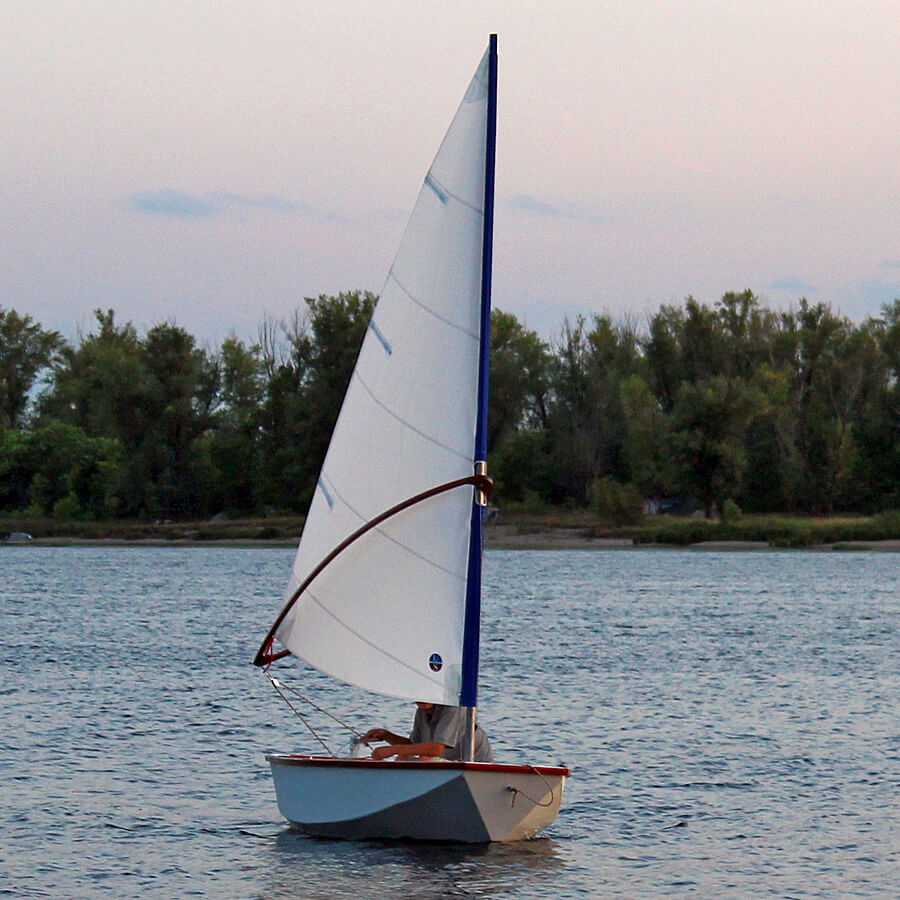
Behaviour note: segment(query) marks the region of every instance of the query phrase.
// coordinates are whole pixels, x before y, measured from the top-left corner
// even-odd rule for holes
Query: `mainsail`
[[[424,182],[363,343],[317,485],[286,592],[288,601],[328,555],[358,529],[399,503],[445,483],[473,476],[481,316],[489,51],[482,60]],[[390,517],[354,541],[302,591],[274,632],[279,643],[316,667],[344,681],[388,696],[459,705],[473,489],[466,485],[434,496]]]

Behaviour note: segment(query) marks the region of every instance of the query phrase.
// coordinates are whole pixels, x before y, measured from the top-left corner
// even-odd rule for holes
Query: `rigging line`
[[[477,342],[479,338],[478,334],[452,321],[434,310],[413,295],[404,284],[400,281],[393,268],[388,272],[388,280],[393,280],[410,301],[435,318],[450,327],[473,339]]]
[[[388,652],[361,634],[341,619],[307,588],[305,594],[324,612],[328,615],[339,625],[359,640],[384,657],[391,660],[414,674],[427,680],[438,687],[443,687],[443,681],[433,678],[423,671]]]
[[[279,679],[269,675],[269,679],[277,691],[279,687],[289,691],[301,700],[311,706],[316,710],[322,713],[358,737],[363,737],[354,727],[346,723],[342,720],[303,695],[293,687]]]
[[[464,577],[429,558],[389,534],[380,527],[377,527],[373,530],[387,540],[433,568],[446,574],[460,581],[465,581]],[[328,486],[334,495],[361,523],[369,521],[355,509],[346,499],[336,487],[332,480],[328,478]],[[329,496],[323,484],[322,490]],[[320,481],[326,476],[323,471]]]
[[[273,687],[282,699],[312,734],[329,756],[336,756],[333,752],[301,714],[279,688],[280,682],[276,683],[278,681],[270,677],[270,681]]]
[[[358,371],[354,370],[353,376],[377,405],[403,426],[435,446],[448,452],[471,465],[471,453],[461,452],[431,436],[413,425],[395,412],[381,400],[373,392],[362,378]]]
[[[535,800],[525,792],[518,788],[510,785],[506,790],[513,793],[512,806],[514,806],[517,795],[520,794],[536,806],[546,808],[552,805],[554,801],[554,797],[553,788],[542,774],[538,770],[535,766],[529,766],[532,772],[538,776],[543,781],[550,793],[550,799],[546,802],[542,802]]]

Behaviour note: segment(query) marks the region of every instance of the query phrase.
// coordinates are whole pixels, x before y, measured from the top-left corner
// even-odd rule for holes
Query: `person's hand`
[[[371,741],[381,741],[386,740],[386,730],[382,728],[373,728],[366,732],[362,739],[363,742],[368,744]]]
[[[391,746],[380,747],[375,748],[372,753],[372,759],[377,760],[383,760],[392,756],[396,753]]]

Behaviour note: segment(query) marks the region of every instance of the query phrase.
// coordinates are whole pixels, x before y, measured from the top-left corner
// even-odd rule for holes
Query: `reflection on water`
[[[544,888],[551,894],[562,865],[554,841],[548,837],[512,844],[469,845],[432,843],[350,842],[315,838],[286,829],[276,837],[269,859],[264,895],[273,898],[294,898],[302,884],[303,896],[312,900],[368,897],[374,884],[389,886],[394,896],[437,900],[454,897],[511,895],[521,891],[530,891],[529,896],[537,896]]]
[[[559,817],[543,839],[514,845],[466,846],[339,842],[289,832],[277,810],[264,752],[313,752],[316,746],[249,661],[277,609],[293,553],[287,550],[204,548],[0,548],[0,799],[0,894],[28,897],[356,897],[653,898],[669,896],[894,897],[900,859],[897,775],[900,770],[900,631],[896,555],[875,553],[491,552],[486,556],[480,714],[499,761],[566,764],[573,769]],[[345,688],[293,661],[286,676],[359,730],[375,725],[409,728],[414,706]],[[346,737],[321,724],[333,746],[346,746]]]

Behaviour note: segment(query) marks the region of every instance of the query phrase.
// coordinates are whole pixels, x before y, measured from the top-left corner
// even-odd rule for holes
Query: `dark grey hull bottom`
[[[464,778],[461,776],[422,795],[360,818],[335,822],[306,823],[291,821],[292,828],[312,835],[353,840],[378,839],[394,839],[474,843],[489,842],[491,838]]]

